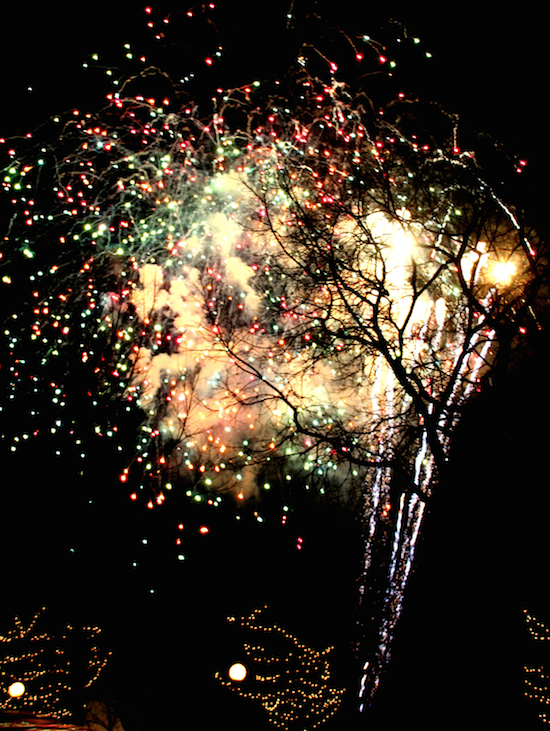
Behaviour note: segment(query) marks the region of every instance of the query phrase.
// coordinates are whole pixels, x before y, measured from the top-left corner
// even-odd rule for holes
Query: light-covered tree
[[[217,672],[215,676],[222,686],[234,691],[240,696],[260,703],[268,715],[269,722],[278,729],[308,728],[315,729],[332,717],[339,709],[345,690],[331,686],[331,670],[328,655],[335,648],[329,647],[319,651],[309,647],[292,634],[277,624],[266,624],[261,616],[268,607],[263,607],[242,618],[229,617],[228,622],[238,622],[248,639],[243,643],[244,663],[233,663],[228,669],[227,674]]]
[[[2,696],[0,700],[0,710],[15,711],[61,718],[74,715],[77,710],[75,692],[88,688],[95,682],[108,661],[108,654],[99,645],[100,628],[93,626],[78,628],[68,625],[58,632],[52,633],[40,629],[44,607],[27,623],[23,622],[19,617],[15,617],[12,628],[0,635],[0,675]]]

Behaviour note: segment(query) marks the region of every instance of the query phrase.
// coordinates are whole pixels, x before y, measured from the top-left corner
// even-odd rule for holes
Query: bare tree
[[[306,44],[290,77],[258,88],[253,85],[218,94],[212,112],[201,115],[176,82],[173,91],[182,108],[131,93],[141,83],[167,78],[151,69],[117,87],[106,111],[66,115],[44,141],[23,142],[6,174],[4,186],[17,205],[7,233],[2,275],[11,297],[4,324],[6,414],[10,423],[10,449],[16,453],[31,436],[55,432],[85,460],[86,423],[93,427],[94,437],[122,442],[130,456],[120,471],[120,480],[153,509],[180,485],[193,498],[218,501],[220,492],[232,491],[238,500],[261,491],[259,475],[281,469],[285,478],[362,502],[365,538],[360,589],[366,607],[378,596],[376,642],[361,649],[361,709],[375,692],[388,657],[426,506],[437,484],[444,483],[454,432],[465,406],[521,345],[524,332],[539,326],[536,311],[545,283],[547,252],[528,231],[521,212],[506,199],[506,187],[492,182],[476,150],[461,150],[458,118],[400,97],[380,107],[367,95],[367,76],[351,89],[338,79],[336,65]],[[308,55],[325,68],[317,74],[308,71]]]
[[[330,87],[310,78],[303,81],[312,108],[317,104],[318,113],[286,146],[280,143],[281,128],[262,131],[265,144],[250,152],[250,163],[258,172],[255,180],[247,179],[256,205],[244,223],[269,272],[268,283],[259,292],[269,303],[253,329],[235,344],[233,330],[214,320],[226,347],[257,387],[241,394],[241,403],[264,406],[280,428],[272,438],[271,449],[284,449],[289,461],[301,460],[307,470],[353,464],[363,480],[365,545],[360,591],[372,614],[373,582],[381,596],[376,645],[363,660],[360,696],[362,709],[375,691],[387,660],[425,510],[436,485],[445,481],[454,430],[466,405],[507,362],[528,328],[539,328],[535,309],[545,291],[546,249],[527,234],[519,211],[503,199],[485,176],[474,152],[457,149],[458,120],[442,113],[431,119],[434,135],[407,135],[397,125],[404,115],[398,103],[388,108],[383,122],[371,118],[335,81]],[[407,122],[422,130],[425,110],[406,104]],[[280,145],[268,147],[268,134],[275,136]],[[258,344],[257,332],[270,333]]]

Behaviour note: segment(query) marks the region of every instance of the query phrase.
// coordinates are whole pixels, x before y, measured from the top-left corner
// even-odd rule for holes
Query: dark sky
[[[524,650],[520,614],[525,602],[544,608],[544,542],[537,539],[544,531],[548,501],[541,493],[548,479],[542,468],[546,429],[537,425],[547,417],[548,397],[536,384],[544,384],[544,367],[531,363],[518,373],[509,391],[492,394],[473,413],[463,429],[455,482],[433,511],[418,553],[419,563],[395,648],[395,662],[386,679],[370,729],[397,728],[411,720],[427,729],[454,728],[457,721],[471,728],[498,728],[516,714],[517,728],[530,729],[521,700],[521,654]],[[297,522],[283,542],[267,529],[223,530],[224,539],[190,547],[190,565],[184,577],[157,564],[165,549],[162,541],[141,582],[119,577],[118,571],[134,549],[129,544],[140,539],[140,527],[121,525],[125,510],[115,505],[111,516],[100,513],[81,543],[83,558],[67,556],[66,519],[60,514],[44,526],[35,513],[27,526],[18,518],[19,533],[3,541],[4,551],[22,556],[29,573],[10,568],[8,606],[20,607],[42,592],[57,596],[60,603],[100,614],[123,649],[114,665],[118,683],[143,693],[150,717],[186,715],[185,703],[196,709],[202,680],[229,655],[223,622],[226,611],[250,610],[256,599],[274,604],[303,630],[308,626],[311,643],[348,642],[354,615],[354,562],[358,543],[350,540],[347,519],[334,523],[323,514],[306,523]],[[480,10],[481,3],[465,2],[432,9],[423,4],[396,16],[433,52],[432,71],[423,65],[417,88],[459,114],[467,123],[503,139],[529,161],[525,185],[537,206],[545,199],[543,183],[548,166],[546,20],[534,2],[523,3],[514,13],[499,11],[492,17]],[[109,54],[128,38],[147,38],[140,5],[131,10],[60,3],[32,8],[14,3],[2,11],[0,56],[3,84],[0,136],[31,130],[45,115],[81,103],[98,90],[86,88],[76,67],[86,55],[97,50]],[[279,47],[282,14],[272,6],[238,2],[219,5],[229,25],[230,51],[242,66],[269,68],[286,50]],[[205,728],[212,728],[226,713],[242,714],[244,706],[228,701],[223,715],[204,698]],[[52,486],[51,474],[45,479],[26,468],[9,488],[16,492],[20,480]],[[347,13],[368,32],[369,12],[354,8]],[[298,558],[294,550],[297,534],[306,535],[307,550]],[[148,586],[158,586],[157,596],[144,597]],[[21,508],[21,502],[11,497],[6,505]],[[251,715],[250,728],[265,728]],[[162,537],[164,525],[151,531]]]
[[[420,37],[434,54],[433,73],[418,84],[450,108],[455,107],[480,125],[507,134],[515,133],[531,146],[540,128],[536,115],[544,111],[545,45],[547,12],[538,3],[528,2],[511,12],[489,13],[476,2],[462,2],[459,7],[449,4],[415,3],[413,8],[379,9],[357,5],[339,8],[334,4],[309,2],[308,9],[318,8],[320,14],[328,19],[349,24],[354,30],[372,27],[389,17],[405,23],[411,34]],[[38,93],[44,93],[44,87],[62,105],[64,98],[79,91],[71,87],[74,69],[85,54],[114,47],[129,40],[146,37],[144,3],[117,3],[100,11],[86,10],[71,3],[40,4],[30,11],[23,4],[11,3],[2,12],[2,42],[1,54],[3,86],[10,96],[4,96],[4,110],[10,118],[18,112],[9,102],[13,94],[22,91],[32,82]],[[251,74],[285,53],[280,41],[287,3],[281,2],[260,6],[247,0],[234,3],[221,2],[212,16],[222,29],[232,29],[226,35],[227,46],[237,50]],[[165,7],[169,16],[170,4],[153,4],[154,10]],[[293,4],[296,9],[304,7],[298,2]],[[184,38],[183,43],[190,43],[192,39]]]

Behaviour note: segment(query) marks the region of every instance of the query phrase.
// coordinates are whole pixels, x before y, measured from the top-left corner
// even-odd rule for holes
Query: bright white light
[[[510,261],[505,262],[499,262],[495,264],[492,268],[492,277],[496,283],[503,284],[508,284],[512,279],[516,271],[516,266]]]
[[[243,664],[239,663],[235,663],[229,668],[228,673],[230,679],[236,681],[240,681],[244,680],[247,674],[247,668]]]
[[[22,696],[25,692],[25,687],[23,683],[19,682],[13,682],[8,688],[8,692],[10,697],[14,698]]]

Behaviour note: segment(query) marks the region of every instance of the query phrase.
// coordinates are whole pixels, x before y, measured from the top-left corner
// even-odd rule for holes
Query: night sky
[[[320,504],[302,495],[292,501],[288,520],[282,525],[274,503],[260,506],[267,516],[263,524],[254,519],[255,505],[244,505],[239,514],[229,501],[217,511],[175,498],[153,512],[131,502],[110,466],[119,460],[113,448],[99,444],[87,459],[84,478],[76,479],[80,466],[76,457],[58,463],[45,443],[24,445],[15,457],[4,444],[0,538],[4,569],[0,615],[4,628],[15,614],[28,617],[45,604],[53,622],[90,622],[102,626],[105,644],[114,654],[97,685],[97,697],[116,699],[126,715],[125,731],[142,730],[188,727],[217,728],[223,723],[260,731],[271,728],[260,706],[220,688],[212,676],[242,656],[240,634],[225,617],[246,615],[267,603],[267,616],[318,650],[334,644],[331,682],[347,689],[340,712],[323,729],[397,729],[412,723],[425,729],[478,728],[539,728],[536,705],[523,700],[523,665],[545,657],[528,637],[522,613],[526,606],[543,621],[550,622],[547,585],[548,543],[547,421],[550,398],[547,383],[548,337],[544,330],[530,342],[530,353],[507,375],[470,405],[456,434],[452,476],[431,502],[389,667],[369,715],[357,722],[354,712],[358,667],[353,651],[362,532],[354,515],[338,504]],[[430,63],[400,67],[407,88],[460,114],[463,123],[502,140],[528,162],[516,191],[545,234],[546,178],[550,162],[546,116],[546,26],[533,3],[522,3],[521,15],[486,16],[474,2],[437,9],[422,7],[394,13],[434,56]],[[33,10],[15,6],[2,13],[0,57],[2,72],[2,137],[27,133],[52,114],[77,106],[98,108],[105,92],[97,76],[87,76],[79,66],[95,51],[116,62],[126,41],[155,55],[142,6],[94,8],[60,3]],[[291,48],[283,46],[286,4],[221,3],[217,19],[227,44],[222,83],[249,83],[248,74],[268,76],[284,67]],[[342,25],[350,22],[373,35],[388,13],[342,9]],[[182,42],[193,64],[203,57],[202,38],[185,37]],[[174,36],[170,37],[169,63],[184,64]],[[319,5],[326,16],[337,17],[335,8]]]

